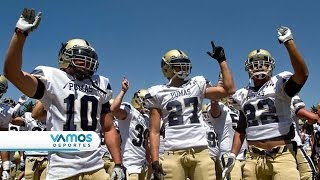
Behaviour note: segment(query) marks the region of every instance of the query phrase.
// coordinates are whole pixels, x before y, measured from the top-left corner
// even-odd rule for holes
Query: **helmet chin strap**
[[[74,78],[81,81],[90,77],[89,73],[88,73],[82,69],[72,65],[71,66],[73,73]]]
[[[175,77],[177,77],[184,80],[186,79],[188,75],[182,72],[182,75],[178,74],[182,71],[178,72],[174,72],[174,76],[172,76],[172,77],[167,84],[168,85],[170,85],[172,81]],[[184,76],[186,77],[183,77]]]
[[[81,81],[85,79],[89,79],[92,84],[92,86],[104,94],[107,94],[107,92],[106,92],[97,86],[95,82],[93,81],[91,77],[92,75],[93,74],[89,74],[82,70],[74,66],[71,66],[73,73],[73,77],[78,80]]]

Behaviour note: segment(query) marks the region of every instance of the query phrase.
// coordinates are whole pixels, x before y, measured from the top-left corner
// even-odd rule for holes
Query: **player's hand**
[[[112,172],[111,176],[111,180],[126,180],[126,168],[122,165],[118,165],[116,164]]]
[[[19,166],[19,170],[24,171],[25,169],[25,161],[22,159],[20,162]]]
[[[2,180],[10,180],[10,161],[6,161],[2,162],[2,170],[3,168],[2,175]]]
[[[129,88],[129,82],[127,78],[125,76],[122,81],[121,88],[125,93]]]
[[[37,15],[35,15],[35,10],[33,9],[24,8],[22,13],[17,23],[16,24],[16,30],[20,31],[26,36],[31,32],[35,30],[38,26],[41,20],[41,15],[42,13],[40,12],[39,11]]]
[[[293,40],[293,36],[291,31],[288,27],[282,26],[281,26],[277,29],[278,35],[278,39],[280,44],[283,43],[284,43],[290,40]]]
[[[153,171],[151,179],[154,180],[162,180],[164,175],[166,175],[163,170],[159,163],[159,161],[156,161],[152,162],[152,167]]]
[[[236,155],[233,153],[225,153],[224,155],[223,153],[221,160],[223,168],[222,177],[223,180],[227,177],[228,177],[234,166],[236,159]]]
[[[215,59],[220,63],[223,61],[226,61],[226,59],[223,47],[219,46],[215,46],[214,42],[212,41],[211,40],[212,49],[211,51],[207,51],[207,54],[211,57]]]
[[[2,171],[2,180],[10,180],[10,175],[9,171]]]
[[[18,103],[22,105],[28,101],[29,97],[23,94],[24,95],[21,95],[18,101]]]

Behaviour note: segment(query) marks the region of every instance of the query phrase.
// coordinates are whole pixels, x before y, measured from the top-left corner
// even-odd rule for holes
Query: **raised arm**
[[[122,81],[121,89],[119,93],[114,100],[111,105],[111,109],[110,107],[112,113],[118,120],[122,120],[126,119],[127,115],[127,112],[124,110],[120,108],[123,98],[127,91],[129,87],[129,82],[125,77]]]
[[[223,47],[219,46],[215,46],[214,42],[212,41],[211,40],[212,50],[213,51],[207,52],[209,56],[216,60],[219,64],[222,76],[222,80],[223,86],[212,87],[208,87],[206,91],[206,98],[208,98],[212,100],[217,100],[228,96],[229,95],[233,94],[235,91],[235,87],[232,75],[230,70],[227,64],[225,55]]]
[[[34,10],[25,8],[22,13],[16,25],[16,28],[8,48],[5,60],[3,72],[7,79],[13,83],[19,90],[25,94],[30,97],[34,96],[37,90],[38,84],[37,79],[33,76],[26,72],[22,71],[21,67],[22,65],[22,53],[25,41],[29,33],[36,29],[40,22],[41,18],[41,12],[36,15]]]
[[[285,90],[290,97],[291,95],[291,97],[298,92],[299,92],[302,87],[306,81],[308,77],[309,73],[308,69],[301,54],[298,49],[294,41],[293,36],[290,29],[287,27],[281,26],[278,30],[278,38],[279,42],[284,44],[287,50],[290,57],[291,63],[294,70],[294,74],[292,76],[288,81],[285,86]]]

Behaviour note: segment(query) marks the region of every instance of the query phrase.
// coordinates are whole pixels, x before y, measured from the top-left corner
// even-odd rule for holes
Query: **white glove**
[[[120,165],[115,165],[115,166],[112,172],[111,176],[111,180],[126,180],[126,168],[124,166]]]
[[[290,29],[289,28],[284,26],[281,26],[277,29],[278,33],[278,39],[280,44],[283,43],[284,43],[290,40],[293,40],[293,36]]]
[[[20,170],[23,171],[25,170],[25,162],[23,158],[20,162],[19,167]]]
[[[22,105],[28,101],[29,97],[23,94],[24,95],[21,95],[18,101],[18,103]]]
[[[41,15],[42,13],[40,12],[39,11],[37,15],[35,15],[35,10],[33,9],[24,8],[22,13],[17,23],[16,24],[16,28],[20,31],[26,36],[29,34],[27,33],[34,31],[38,26],[41,20]]]
[[[224,168],[222,174],[222,178],[223,180],[228,177],[234,166],[236,159],[236,155],[233,153],[226,153],[222,155],[222,159],[221,160],[223,168]]]
[[[2,180],[10,180],[10,175],[9,171],[2,171]]]
[[[10,172],[9,174],[10,170],[10,161],[4,161],[2,164],[3,169],[2,174],[2,180],[10,180]]]

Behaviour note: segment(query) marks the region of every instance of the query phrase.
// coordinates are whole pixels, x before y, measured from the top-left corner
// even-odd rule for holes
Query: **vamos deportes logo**
[[[28,151],[26,150],[33,151],[91,151],[97,149],[100,145],[101,140],[99,135],[95,132],[91,131],[0,131],[0,137],[4,139],[10,139],[10,141],[0,141],[0,150],[3,151]]]
[[[71,133],[73,134],[50,134],[50,136],[53,142],[53,147],[72,148],[86,148],[86,147],[90,148],[92,140],[92,134],[77,134]]]

